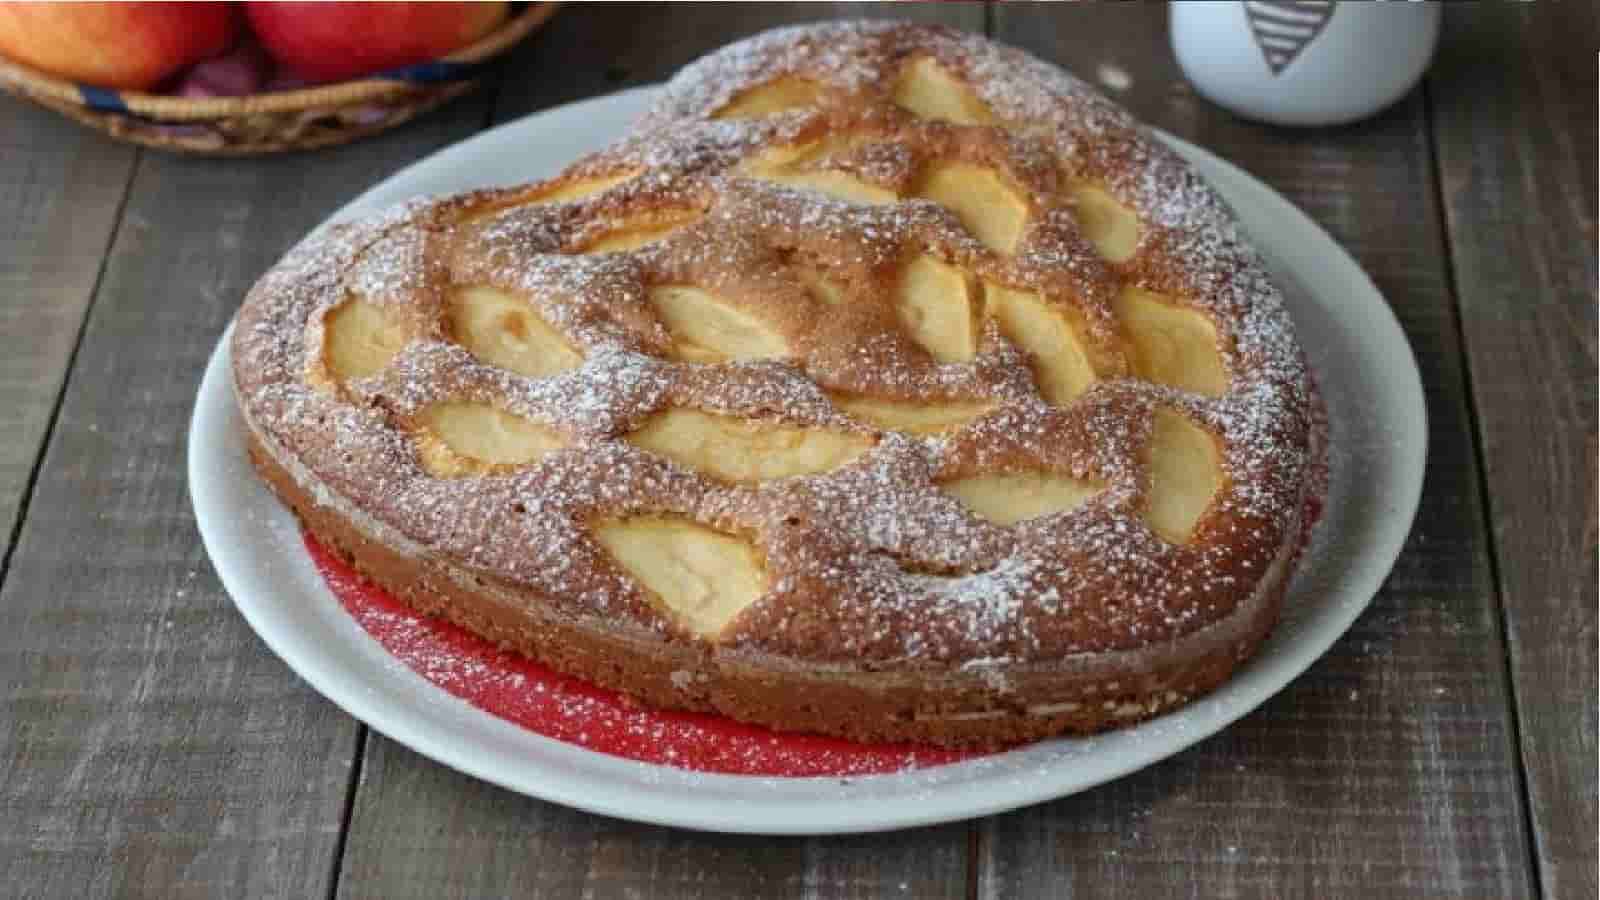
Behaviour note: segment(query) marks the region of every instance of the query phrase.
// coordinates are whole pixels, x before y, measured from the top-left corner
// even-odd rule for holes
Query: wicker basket
[[[191,99],[90,87],[65,81],[0,57],[0,87],[125,141],[175,151],[207,155],[251,155],[317,148],[353,141],[392,128],[471,90],[481,67],[541,26],[560,4],[547,2],[522,4],[499,28],[445,58],[370,78],[296,90],[223,98]]]

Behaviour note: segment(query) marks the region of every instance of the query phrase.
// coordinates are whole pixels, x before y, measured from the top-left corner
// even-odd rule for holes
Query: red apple
[[[139,2],[121,3],[64,3],[0,2],[0,54],[23,64],[80,83],[109,88],[145,90],[184,67],[227,50],[237,35],[239,21],[232,4]]]
[[[442,57],[484,35],[505,19],[508,3],[445,2],[441,3],[403,2],[251,2],[246,5],[249,21],[264,47],[280,63],[310,81],[344,80]]]

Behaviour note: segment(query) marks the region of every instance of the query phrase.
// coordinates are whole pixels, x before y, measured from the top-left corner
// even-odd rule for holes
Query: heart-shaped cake
[[[307,239],[255,285],[240,314],[231,349],[236,389],[257,467],[309,531],[399,598],[557,668],[657,706],[715,711],[768,726],[866,739],[994,744],[1131,723],[1183,703],[1219,685],[1273,628],[1300,544],[1311,474],[1310,381],[1280,296],[1225,204],[1182,159],[1113,104],[1056,68],[978,37],[937,28],[851,22],[777,30],[718,51],[683,70],[629,137],[543,182],[414,203]]]

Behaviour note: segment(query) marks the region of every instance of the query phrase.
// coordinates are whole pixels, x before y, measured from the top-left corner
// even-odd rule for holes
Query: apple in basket
[[[124,3],[58,3],[0,2],[0,55],[37,69],[76,82],[109,88],[147,91],[183,68],[227,50],[237,39],[241,18],[233,4],[136,2]]]
[[[507,17],[508,3],[445,2],[441,3],[405,2],[252,2],[245,4],[249,22],[262,46],[279,64],[310,83],[346,80],[442,57],[490,32]]]
[[[57,77],[93,87],[170,94],[193,98],[233,96],[353,79],[442,57],[482,37],[506,20],[510,10],[507,2],[466,2],[112,3],[58,3],[0,2],[0,55]]]

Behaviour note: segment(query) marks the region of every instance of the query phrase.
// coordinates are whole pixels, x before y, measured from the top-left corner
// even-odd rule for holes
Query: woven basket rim
[[[130,113],[170,122],[195,121],[338,106],[378,100],[419,90],[416,84],[393,79],[369,78],[313,87],[235,97],[189,99],[131,91],[115,92]],[[538,2],[530,4],[483,37],[435,62],[477,63],[498,55],[531,33],[553,15],[560,2]],[[19,89],[89,110],[79,84],[46,74],[0,55],[0,81],[10,81]]]

